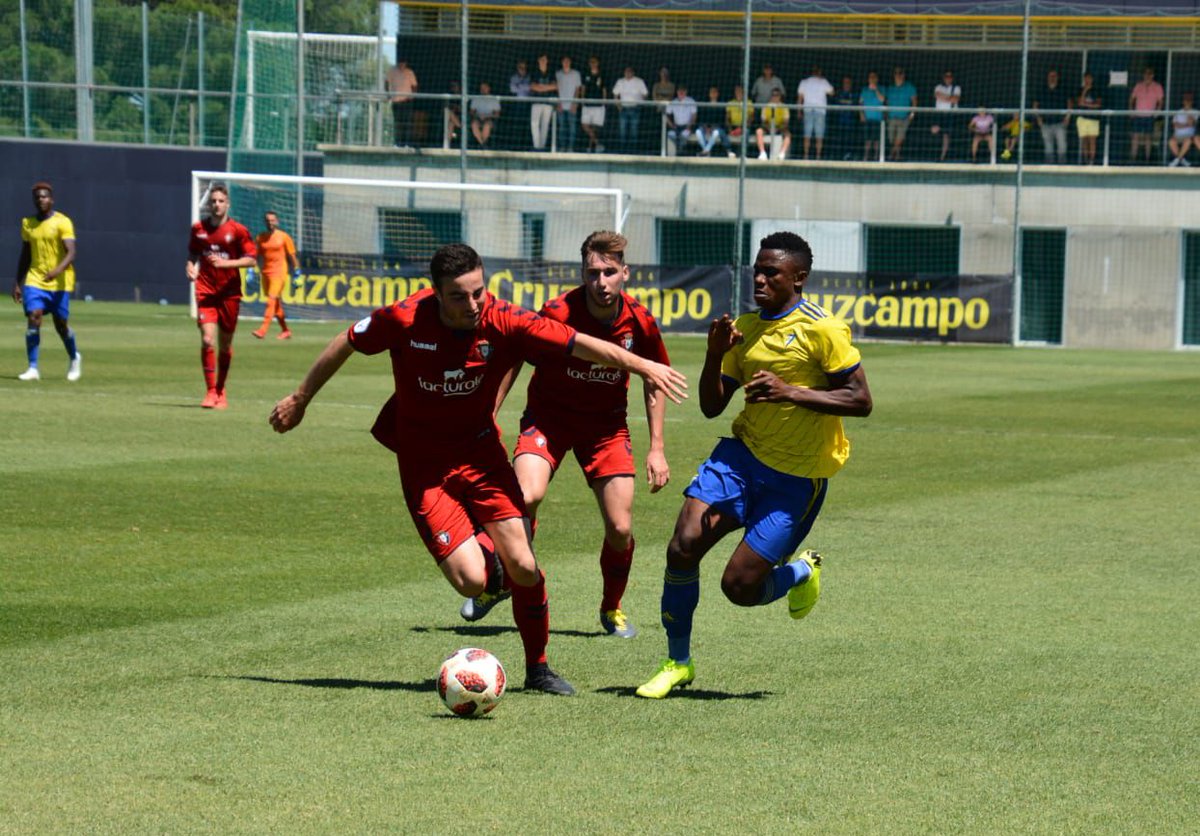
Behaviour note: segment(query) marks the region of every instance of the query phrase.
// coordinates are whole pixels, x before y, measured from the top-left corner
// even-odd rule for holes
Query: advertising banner
[[[805,297],[849,324],[857,337],[1003,343],[1010,341],[1012,322],[1012,278],[1008,276],[951,275],[943,276],[816,272],[806,282]],[[375,256],[332,254],[306,254],[302,259],[302,276],[287,283],[282,298],[290,319],[357,319],[431,285],[427,265]],[[734,291],[733,272],[728,266],[671,267],[634,265],[625,290],[650,310],[665,333],[704,333],[712,319],[730,311]],[[485,280],[492,295],[532,310],[581,283],[578,263],[553,263],[484,258]],[[261,315],[266,301],[255,290],[243,297],[243,313],[248,316]],[[748,267],[740,283],[744,311],[753,310],[752,279]]]

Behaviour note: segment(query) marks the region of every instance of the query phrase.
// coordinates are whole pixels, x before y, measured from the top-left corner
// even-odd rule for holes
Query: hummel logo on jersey
[[[437,343],[427,343],[414,340],[410,340],[410,345],[412,348],[429,351],[437,351]]]

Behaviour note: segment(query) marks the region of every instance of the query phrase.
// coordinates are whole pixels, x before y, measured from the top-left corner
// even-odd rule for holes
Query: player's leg
[[[218,400],[216,385],[216,376],[217,308],[206,305],[198,308],[198,318],[197,323],[201,338],[201,365],[206,387],[206,395],[201,405],[202,408],[215,408]]]
[[[603,588],[600,606],[600,622],[606,633],[623,638],[633,638],[638,630],[628,619],[621,606],[622,598],[627,587],[636,544],[632,532],[632,510],[634,494],[634,480],[632,476],[620,475],[593,481],[592,488],[600,509],[604,527],[604,539],[599,560],[603,582]]]
[[[522,451],[519,443],[512,466],[518,478],[531,526],[531,536],[536,533],[538,507],[546,494],[555,470],[554,463],[541,454]]]
[[[224,299],[219,309],[217,328],[217,373],[215,385],[218,398],[214,408],[224,409],[227,405],[225,388],[233,357],[232,346],[240,305],[240,299]]]
[[[39,380],[40,331],[44,313],[43,292],[36,288],[25,287],[23,298],[27,320],[26,324],[25,341],[28,365],[27,370],[18,376],[19,380],[26,381]]]
[[[77,350],[76,337],[69,325],[69,298],[65,291],[62,291],[60,304],[52,312],[55,329],[63,343],[69,358],[67,380],[73,382],[79,380],[81,376],[81,356]]]

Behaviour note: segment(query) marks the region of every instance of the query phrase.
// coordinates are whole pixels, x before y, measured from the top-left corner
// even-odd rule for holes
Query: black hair
[[[779,231],[764,237],[760,242],[760,249],[769,250],[779,250],[787,252],[803,272],[807,273],[811,270],[812,262],[812,251],[806,240],[797,234],[786,231]]]
[[[430,262],[430,274],[436,290],[440,293],[444,284],[476,269],[482,267],[482,260],[478,253],[468,245],[460,243],[444,245],[436,251]]]

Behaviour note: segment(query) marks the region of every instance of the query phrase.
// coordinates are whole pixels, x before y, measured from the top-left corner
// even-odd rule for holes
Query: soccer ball
[[[506,688],[506,675],[498,659],[488,651],[476,648],[464,648],[456,651],[445,659],[440,668],[437,683],[439,696],[450,711],[460,717],[477,717],[488,713],[495,708]]]

